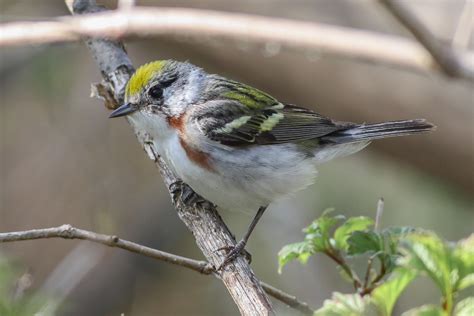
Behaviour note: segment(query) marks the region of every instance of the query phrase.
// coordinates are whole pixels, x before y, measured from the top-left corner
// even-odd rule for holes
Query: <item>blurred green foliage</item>
[[[440,305],[425,305],[407,311],[403,315],[410,316],[435,315],[457,316],[472,315],[474,310],[474,297],[468,297],[456,303],[460,291],[474,285],[474,234],[456,243],[445,242],[432,231],[408,227],[392,227],[380,231],[372,219],[364,216],[347,218],[340,215],[332,216],[330,208],[303,230],[305,236],[304,241],[287,245],[278,254],[280,274],[285,265],[294,260],[306,263],[311,256],[317,253],[322,253],[333,260],[346,279],[353,283],[356,294],[333,293],[332,298],[325,301],[323,307],[316,311],[315,315],[324,316],[371,315],[390,316],[399,297],[409,284],[418,277],[427,276],[436,284],[441,294]],[[367,266],[363,280],[355,271],[350,262],[362,256],[367,259]],[[378,272],[372,265],[377,258],[379,267]]]
[[[49,316],[50,314],[46,311],[42,311],[42,308],[46,300],[37,296],[30,295],[28,291],[32,283],[32,276],[28,273],[21,273],[19,268],[7,259],[0,254],[0,315],[5,316],[21,316],[34,315]]]

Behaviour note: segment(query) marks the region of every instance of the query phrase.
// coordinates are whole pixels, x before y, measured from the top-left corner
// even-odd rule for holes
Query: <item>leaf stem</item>
[[[377,283],[386,275],[385,261],[383,257],[379,257],[381,266],[380,270],[376,277],[369,284],[368,280],[368,276],[367,276],[370,270],[372,262],[375,257],[373,255],[370,259],[369,257],[369,263],[365,278],[364,286],[361,292],[361,296],[364,296],[371,293],[378,285]]]
[[[351,269],[347,262],[345,260],[340,254],[337,250],[331,248],[323,252],[339,265],[347,274],[353,281],[353,285],[356,291],[359,291],[361,287],[361,282],[355,271]]]

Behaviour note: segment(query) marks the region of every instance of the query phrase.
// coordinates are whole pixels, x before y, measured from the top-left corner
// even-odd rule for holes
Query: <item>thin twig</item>
[[[363,287],[361,293],[365,293],[364,295],[371,292],[367,292],[369,288],[369,283],[374,283],[384,276],[380,274],[376,276],[376,278],[371,282],[370,281],[370,276],[372,268],[373,261],[378,255],[377,253],[369,257],[367,267],[364,278],[364,282]],[[374,230],[377,234],[380,230],[381,226],[381,222],[384,209],[384,199],[382,196],[378,201],[375,219]],[[381,271],[385,271],[384,263],[381,258]]]
[[[458,54],[449,46],[445,45],[439,41],[423,23],[400,1],[392,0],[379,0],[396,19],[408,29],[411,33],[424,47],[431,55],[442,71],[447,75],[453,77],[457,77],[474,78],[474,69],[471,67],[465,67],[458,57]],[[472,65],[472,58],[470,62]]]
[[[375,232],[379,232],[379,231],[381,227],[381,222],[384,209],[384,198],[382,197],[378,200],[377,207],[375,221],[374,228]]]
[[[30,240],[53,238],[74,239],[87,240],[91,242],[98,243],[106,246],[119,248],[164,262],[190,269],[204,275],[213,275],[219,278],[219,275],[215,271],[214,267],[205,261],[195,260],[155,249],[111,235],[107,235],[81,229],[66,224],[58,227],[11,232],[0,233],[0,243]],[[299,300],[294,296],[289,294],[266,283],[261,282],[262,287],[267,294],[295,309],[307,315],[311,315],[315,312],[310,308],[308,304]]]
[[[115,247],[156,259],[191,269],[203,274],[209,274],[213,272],[214,268],[204,261],[198,261],[165,252],[148,247],[129,241],[121,239],[116,236],[101,234],[73,227],[67,224],[61,226],[48,228],[14,232],[0,233],[0,243],[5,242],[51,238],[78,239],[87,240],[105,245],[111,247]]]
[[[377,255],[378,254],[375,254],[369,257],[367,267],[364,278],[364,282],[363,286],[361,290],[361,293],[364,293],[367,288],[369,287],[370,277],[371,274],[373,261]]]
[[[299,300],[294,296],[286,293],[281,290],[263,282],[261,284],[266,293],[275,298],[306,315],[313,315],[314,311],[308,304]]]
[[[0,46],[39,44],[59,42],[76,41],[85,36],[96,37],[120,38],[134,36],[143,37],[161,35],[183,35],[197,37],[214,37],[251,42],[261,44],[269,42],[292,48],[304,49],[332,56],[339,56],[367,62],[387,65],[412,70],[427,72],[439,70],[433,57],[416,42],[404,38],[338,26],[245,14],[229,13],[205,10],[178,8],[146,8],[134,7],[126,10],[108,11],[86,14],[79,17],[67,17],[41,22],[17,22],[0,25]],[[456,64],[460,67],[465,67],[467,71],[459,71],[457,75],[474,81],[474,65],[471,64],[472,54],[460,55]]]

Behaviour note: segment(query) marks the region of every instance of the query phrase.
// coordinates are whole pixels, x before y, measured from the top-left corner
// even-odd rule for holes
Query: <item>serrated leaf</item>
[[[458,290],[462,290],[472,286],[474,286],[474,273],[473,273],[465,275],[463,278],[460,279],[460,280],[457,287]]]
[[[420,307],[412,309],[402,314],[402,316],[448,316],[448,314],[443,310],[437,306],[431,305],[425,305]]]
[[[341,250],[347,251],[348,246],[347,240],[351,234],[355,231],[361,231],[365,230],[374,224],[374,221],[370,218],[362,216],[358,217],[354,217],[350,218],[340,226],[336,229],[334,233],[335,247]]]
[[[416,272],[409,270],[400,268],[395,270],[389,279],[379,286],[373,290],[371,295],[382,316],[388,316],[392,315],[392,311],[395,304],[401,294],[405,289],[413,280],[417,276]]]
[[[345,294],[334,292],[330,300],[325,300],[322,308],[318,309],[313,315],[315,316],[374,316],[378,314],[375,307],[371,304],[370,297],[367,296],[363,297],[357,294]]]
[[[455,308],[454,312],[454,316],[470,316],[474,315],[474,297],[468,297],[458,302],[458,303]]]
[[[320,217],[315,220],[307,227],[303,230],[306,234],[310,234],[315,233],[326,235],[328,236],[331,228],[339,221],[345,218],[341,215],[333,216],[329,215],[335,210],[331,208],[332,209],[326,209]]]
[[[380,235],[373,231],[354,231],[351,235],[347,240],[348,246],[348,251],[347,251],[349,255],[358,255],[367,253],[371,254],[383,251],[383,241]]]
[[[331,216],[330,213],[333,212],[333,209],[326,209],[323,213],[319,218],[315,220],[307,227],[303,231],[306,233],[305,240],[311,242],[316,252],[323,252],[327,250],[331,247],[330,240],[330,235],[331,229],[341,220],[345,217],[340,215],[336,216]]]
[[[278,254],[278,258],[279,264],[278,273],[281,273],[284,266],[290,262],[294,260],[298,260],[302,263],[306,263],[308,259],[314,252],[312,245],[306,241],[290,244],[285,246],[280,250]]]
[[[458,278],[454,284],[455,290],[461,290],[474,285],[474,233],[467,238],[459,241],[454,247],[452,254],[452,269],[458,272]]]
[[[429,231],[422,233],[415,233],[408,236],[403,242],[403,252],[406,254],[400,262],[402,266],[427,274],[438,286],[444,295],[452,295],[453,290],[452,285],[452,278],[450,266],[449,250],[446,244],[435,234]]]

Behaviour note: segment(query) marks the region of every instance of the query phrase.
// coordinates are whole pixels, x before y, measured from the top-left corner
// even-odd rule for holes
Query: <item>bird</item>
[[[310,109],[279,101],[267,93],[243,83],[210,73],[191,63],[172,60],[157,60],[140,66],[129,79],[125,89],[124,103],[110,114],[110,118],[127,116],[133,125],[146,133],[153,143],[158,153],[177,176],[198,194],[224,210],[257,211],[242,239],[234,246],[229,248],[219,269],[223,268],[238,256],[245,253],[245,247],[252,232],[268,206],[273,202],[304,189],[314,183],[319,165],[330,160],[358,152],[376,139],[425,133],[434,130],[435,126],[423,119],[416,119],[366,124],[337,121],[321,115]]]

